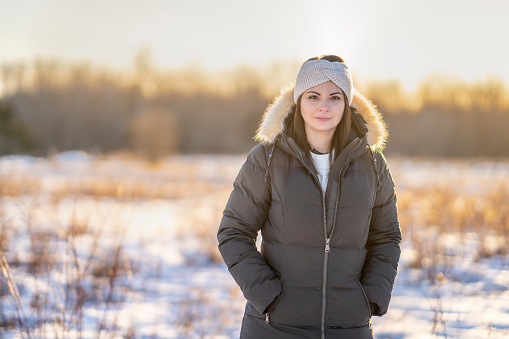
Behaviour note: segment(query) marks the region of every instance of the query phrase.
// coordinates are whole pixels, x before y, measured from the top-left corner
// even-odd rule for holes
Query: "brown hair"
[[[345,146],[351,129],[352,109],[346,100],[342,118],[335,131],[332,138],[331,144],[330,161],[335,160]],[[300,110],[302,94],[298,99],[295,109],[294,118],[294,132],[297,145],[305,152],[306,156],[311,157],[310,153],[311,149],[308,142],[305,130],[305,123]],[[306,61],[323,59],[332,62],[344,62],[342,58],[334,55],[323,55],[325,56],[311,58]],[[334,159],[332,159],[332,150],[334,150]],[[346,98],[346,96],[342,90],[344,98]]]

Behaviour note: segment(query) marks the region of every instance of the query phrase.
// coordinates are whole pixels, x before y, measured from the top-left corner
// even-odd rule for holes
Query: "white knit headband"
[[[301,94],[310,88],[319,85],[328,81],[331,81],[344,91],[350,106],[352,103],[352,96],[353,84],[352,77],[346,65],[341,62],[332,62],[322,59],[317,60],[313,59],[305,62],[302,66],[298,74],[294,90],[294,102],[296,103]]]

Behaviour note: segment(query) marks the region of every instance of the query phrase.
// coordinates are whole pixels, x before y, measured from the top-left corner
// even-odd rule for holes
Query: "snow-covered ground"
[[[10,338],[29,337],[18,329],[20,318],[23,329],[30,328],[30,337],[65,338],[83,337],[88,338],[238,338],[244,305],[243,296],[218,255],[215,234],[234,178],[245,157],[240,156],[176,156],[151,164],[125,157],[97,158],[81,152],[66,152],[47,159],[19,156],[0,157],[0,244],[3,251],[3,274],[12,274],[11,285],[3,275],[0,293],[0,337]],[[388,315],[373,319],[375,338],[427,338],[436,336],[454,338],[509,338],[509,255],[478,256],[480,234],[476,230],[443,232],[434,225],[402,225],[404,238],[401,262]],[[509,176],[509,162],[439,161],[420,161],[405,159],[389,159],[399,196],[431,187],[454,187],[460,194],[478,196],[499,188]],[[19,291],[21,304],[16,304],[9,289],[14,289],[13,280]],[[497,235],[489,234],[484,239],[503,242]],[[422,240],[417,249],[415,239]]]

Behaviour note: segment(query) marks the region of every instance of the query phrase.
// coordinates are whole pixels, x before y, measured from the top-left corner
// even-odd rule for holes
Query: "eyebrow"
[[[335,93],[331,93],[330,96],[339,94],[342,95],[343,95],[342,92],[333,92]],[[322,95],[320,93],[313,91],[309,91],[305,93],[313,93],[318,95]]]

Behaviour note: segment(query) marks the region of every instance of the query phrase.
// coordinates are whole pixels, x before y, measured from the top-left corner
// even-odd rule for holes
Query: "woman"
[[[330,55],[310,59],[302,65],[294,87],[285,88],[265,113],[256,138],[261,142],[251,150],[236,179],[218,231],[219,249],[228,268],[247,300],[240,338],[372,338],[371,315],[382,316],[387,312],[400,254],[401,239],[393,180],[381,153],[387,134],[377,109],[353,88],[352,78],[342,58]],[[261,253],[256,249],[255,240],[260,229],[262,236]]]

